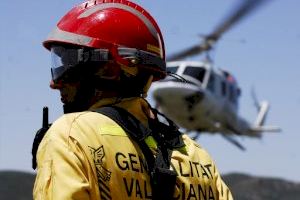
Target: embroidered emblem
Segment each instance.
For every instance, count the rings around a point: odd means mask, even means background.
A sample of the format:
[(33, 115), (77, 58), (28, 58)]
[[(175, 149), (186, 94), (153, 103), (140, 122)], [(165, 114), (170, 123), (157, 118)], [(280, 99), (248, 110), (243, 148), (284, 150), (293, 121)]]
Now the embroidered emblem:
[(111, 172), (108, 170), (103, 166), (104, 164), (103, 160), (105, 156), (105, 152), (103, 146), (102, 144), (102, 146), (96, 149), (92, 147), (89, 146), (91, 154), (93, 158), (96, 169), (99, 187), (100, 195), (102, 199), (111, 199), (111, 197), (109, 185), (109, 181), (111, 177)]

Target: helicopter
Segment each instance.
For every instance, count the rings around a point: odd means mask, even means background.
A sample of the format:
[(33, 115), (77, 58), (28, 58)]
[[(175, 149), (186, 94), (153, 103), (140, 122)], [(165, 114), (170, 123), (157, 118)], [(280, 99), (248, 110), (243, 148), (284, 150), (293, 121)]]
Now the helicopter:
[[(263, 132), (277, 132), (281, 129), (276, 126), (264, 126), (270, 105), (268, 101), (264, 101), (258, 102), (255, 93), (252, 92), (254, 100), (258, 113), (255, 120), (252, 124), (238, 114), (239, 99), (241, 95), (241, 90), (236, 79), (230, 72), (223, 69), (216, 68), (209, 57), (209, 51), (213, 49), (214, 45), (227, 30), (260, 5), (267, 0), (247, 0), (240, 4), (235, 11), (228, 17), (210, 34), (204, 38), (202, 43), (193, 46), (167, 58), (167, 68), (168, 76), (164, 79), (155, 83), (151, 86), (152, 96), (159, 110), (182, 128), (190, 132), (203, 133), (201, 132), (215, 133), (219, 133), (226, 139), (242, 150), (246, 150), (233, 136), (246, 136), (256, 138), (260, 138)], [(205, 53), (208, 55), (204, 61), (187, 61), (182, 59), (199, 54)], [(199, 137), (198, 133), (195, 138)]]

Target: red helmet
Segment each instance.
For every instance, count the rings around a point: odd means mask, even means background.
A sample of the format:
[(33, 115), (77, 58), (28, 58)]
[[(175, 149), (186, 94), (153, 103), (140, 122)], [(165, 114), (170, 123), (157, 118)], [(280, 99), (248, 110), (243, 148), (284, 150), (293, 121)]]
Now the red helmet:
[[(70, 44), (85, 47), (90, 47), (94, 49), (106, 49), (111, 58), (124, 65), (129, 61), (123, 57), (136, 56), (141, 65), (145, 67), (152, 72), (154, 76), (154, 80), (158, 80), (165, 77), (166, 72), (165, 61), (165, 51), (163, 38), (160, 30), (157, 24), (150, 14), (141, 7), (132, 2), (124, 0), (89, 0), (75, 7), (62, 18), (43, 44), (46, 48), (50, 50), (52, 45)], [(101, 55), (100, 57), (110, 57)]]

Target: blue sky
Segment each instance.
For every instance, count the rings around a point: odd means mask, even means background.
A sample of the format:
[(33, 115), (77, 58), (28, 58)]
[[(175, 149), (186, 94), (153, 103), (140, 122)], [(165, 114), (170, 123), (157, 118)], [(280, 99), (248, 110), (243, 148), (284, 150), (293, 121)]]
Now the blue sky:
[[(267, 4), (228, 31), (217, 44), (213, 56), (216, 67), (225, 69), (234, 74), (242, 90), (242, 95), (240, 101), (240, 115), (253, 122), (257, 113), (250, 95), (251, 86), (255, 87), (259, 99), (265, 99), (271, 101), (271, 108), (266, 124), (278, 125), (284, 130), (280, 133), (266, 133), (261, 140), (245, 138), (237, 139), (247, 148), (247, 152), (242, 152), (218, 135), (203, 134), (197, 141), (208, 150), (216, 162), (221, 173), (236, 172), (242, 172), (254, 175), (278, 177), (300, 182), (300, 175), (299, 171), (300, 163), (300, 133), (299, 128), (300, 116), (300, 28), (299, 24), (300, 16), (300, 0), (271, 0)], [(42, 42), (58, 21), (72, 6), (81, 2), (77, 0), (60, 1), (56, 0), (48, 1), (40, 0), (22, 1), (1, 1), (0, 22), (1, 26), (0, 37), (0, 164), (0, 170), (11, 169), (33, 172), (31, 168), (31, 146), (36, 129), (41, 128), (42, 118), (42, 109), (46, 104), (49, 108), (50, 122), (62, 114), (62, 110), (58, 92), (49, 89), (50, 71), (50, 54), (41, 46)], [(167, 54), (174, 53), (200, 41), (199, 34), (208, 34), (230, 10), (233, 5), (241, 0), (198, 0), (180, 1), (176, 0), (168, 1), (135, 0), (141, 5), (147, 9), (156, 19), (162, 30), (165, 40)], [(191, 60), (200, 60), (198, 56)]]

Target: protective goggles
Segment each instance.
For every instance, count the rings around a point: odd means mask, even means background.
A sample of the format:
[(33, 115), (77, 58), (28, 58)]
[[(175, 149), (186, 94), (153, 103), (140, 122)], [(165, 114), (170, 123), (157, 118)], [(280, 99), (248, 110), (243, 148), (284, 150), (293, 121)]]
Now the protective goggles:
[[(108, 49), (100, 49), (70, 48), (52, 45), (51, 50), (51, 55), (52, 65), (51, 70), (52, 80), (56, 80), (60, 78), (66, 71), (77, 66), (81, 64), (92, 63), (98, 62), (99, 63), (106, 62), (114, 59), (115, 56), (111, 54)], [(142, 65), (154, 65), (157, 71), (165, 71), (166, 67), (165, 61), (156, 55), (148, 52), (132, 48), (128, 48), (118, 47), (117, 50), (117, 56), (127, 60), (135, 60), (131, 63)]]

